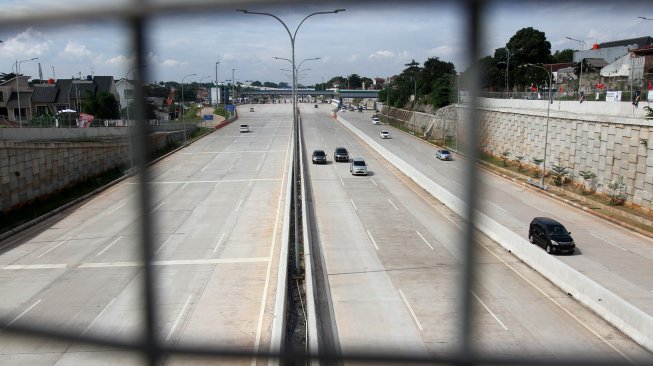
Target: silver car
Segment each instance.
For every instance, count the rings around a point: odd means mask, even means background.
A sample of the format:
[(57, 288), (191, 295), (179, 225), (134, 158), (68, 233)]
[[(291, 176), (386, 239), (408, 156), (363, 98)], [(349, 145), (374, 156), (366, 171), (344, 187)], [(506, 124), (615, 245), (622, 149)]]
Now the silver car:
[(453, 160), (453, 157), (450, 151), (445, 149), (438, 149), (436, 153), (436, 157), (441, 160)]
[(367, 166), (365, 162), (362, 158), (353, 158), (351, 163), (350, 166), (350, 171), (352, 175), (367, 175)]

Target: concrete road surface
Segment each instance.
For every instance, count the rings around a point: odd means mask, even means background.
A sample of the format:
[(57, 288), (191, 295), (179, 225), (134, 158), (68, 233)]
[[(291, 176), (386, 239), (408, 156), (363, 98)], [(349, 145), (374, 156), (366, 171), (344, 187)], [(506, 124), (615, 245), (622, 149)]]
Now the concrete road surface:
[[(249, 350), (268, 349), (276, 287), (276, 280), (288, 168), (292, 111), (289, 105), (257, 106), (257, 113), (249, 113), (246, 105), (240, 112), (240, 121), (216, 131), (151, 167), (153, 198), (151, 213), (154, 218), (157, 305), (159, 312), (158, 333), (163, 341), (172, 344), (199, 344), (243, 347)], [(125, 341), (138, 337), (143, 327), (142, 274), (139, 247), (139, 222), (136, 212), (136, 179), (130, 178), (85, 202), (64, 212), (29, 230), (0, 243), (0, 316), (14, 323), (30, 322), (78, 333), (100, 335)], [(38, 365), (139, 364), (136, 355), (108, 349), (42, 339), (16, 338), (5, 332), (0, 334), (0, 365)], [(239, 133), (238, 123), (249, 123), (251, 133)], [(175, 364), (198, 364), (198, 360), (175, 359)], [(242, 364), (252, 364), (253, 360), (243, 360)]]
[[(322, 149), (329, 153), (327, 165), (310, 165), (311, 184), (315, 201), (316, 225), (325, 259), (339, 344), (343, 352), (357, 350), (392, 351), (409, 355), (440, 355), (456, 349), (459, 326), (459, 310), (461, 219), (418, 187), (336, 121), (329, 116), (330, 108), (314, 109), (312, 105), (301, 105), (306, 149), (309, 155), (313, 149)], [(516, 355), (548, 360), (583, 355), (620, 362), (652, 355), (574, 300), (495, 243), (482, 236), (477, 264), (478, 287), (473, 289), (475, 328), (473, 338), (480, 350), (496, 356)], [(382, 141), (408, 160), (415, 158), (421, 168), (441, 177), (442, 185), (460, 187), (458, 162), (439, 162), (418, 142), (398, 136), (393, 130), (394, 138)], [(363, 157), (368, 164), (369, 176), (351, 176), (348, 163), (333, 162), (333, 152), (336, 146), (345, 146), (353, 157)], [(371, 125), (371, 113), (347, 112), (344, 116), (369, 133), (370, 138), (379, 139), (380, 126)], [(506, 220), (513, 219), (511, 214), (502, 214)], [(510, 197), (506, 188), (505, 197)]]

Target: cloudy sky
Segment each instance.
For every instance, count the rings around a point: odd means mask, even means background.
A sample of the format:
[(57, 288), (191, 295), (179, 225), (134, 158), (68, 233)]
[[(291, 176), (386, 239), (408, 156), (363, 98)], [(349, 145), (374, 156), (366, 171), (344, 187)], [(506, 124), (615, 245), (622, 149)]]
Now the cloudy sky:
[[(255, 7), (244, 3), (215, 12), (206, 9), (191, 13), (174, 12), (179, 16), (166, 15), (155, 18), (147, 25), (148, 63), (147, 74), (151, 81), (180, 81), (187, 75), (185, 82), (199, 81), (208, 82), (216, 79), (216, 61), (219, 81), (232, 78), (232, 69), (236, 81), (290, 81), (287, 75), (290, 63), (273, 57), (290, 58), (290, 38), (280, 22), (271, 17), (238, 13), (234, 8), (273, 13), (282, 19), (293, 33), (304, 16), (315, 12), (346, 8), (344, 13), (312, 16), (302, 24), (296, 38), (296, 58), (298, 63), (304, 59), (320, 57), (318, 61), (307, 61), (301, 66), (302, 84), (310, 84), (355, 73), (367, 77), (387, 77), (400, 73), (412, 59), (421, 63), (431, 57), (452, 62), (460, 72), (467, 67), (464, 14), (455, 2), (417, 2), (412, 4), (395, 2), (326, 2), (302, 1), (291, 7), (262, 6), (260, 0)], [(39, 22), (7, 26), (3, 21), (28, 14), (42, 15), (88, 8), (105, 9), (125, 4), (129, 0), (0, 0), (0, 72), (12, 73), (16, 62), (39, 57), (35, 60), (20, 63), (20, 72), (38, 79), (40, 66), (43, 78), (66, 78), (90, 75), (113, 75), (116, 79), (123, 78), (132, 67), (133, 55), (129, 42), (129, 30), (120, 22), (110, 19), (73, 24), (49, 26)], [(638, 16), (653, 18), (653, 1), (598, 2), (506, 1), (488, 3), (484, 16), (485, 54), (492, 54), (495, 48), (503, 47), (514, 33), (527, 26), (545, 32), (553, 51), (568, 48), (578, 49), (579, 44), (564, 37), (570, 37), (585, 41), (588, 48), (594, 43), (653, 35), (653, 20), (641, 20)], [(181, 0), (152, 0), (159, 4), (167, 5)], [(185, 0), (186, 5), (199, 0)]]

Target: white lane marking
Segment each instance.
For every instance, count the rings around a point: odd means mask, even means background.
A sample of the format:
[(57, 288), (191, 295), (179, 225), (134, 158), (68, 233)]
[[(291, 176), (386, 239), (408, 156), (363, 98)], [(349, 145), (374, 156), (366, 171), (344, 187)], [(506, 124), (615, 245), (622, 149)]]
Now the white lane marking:
[(12, 265), (7, 265), (1, 268), (4, 270), (8, 270), (37, 269), (64, 269), (68, 268), (68, 265), (64, 264), (43, 264), (25, 265), (21, 265), (16, 264)]
[(414, 320), (420, 331), (423, 331), (423, 328), (416, 315), (407, 299), (402, 291), (402, 290), (399, 289), (399, 293), (404, 303), (405, 304)]
[(397, 211), (399, 210), (395, 204), (394, 204), (392, 200), (388, 199), (387, 199), (389, 203), (393, 206), (393, 208)]
[(627, 251), (627, 249), (611, 242), (593, 233), (590, 234), (597, 238), (609, 244), (621, 249), (625, 251)]
[(354, 202), (353, 199), (350, 199), (350, 201), (355, 210), (357, 211), (357, 207)]
[[(220, 183), (246, 182), (253, 181), (280, 181), (283, 179), (277, 178), (258, 178), (254, 179), (236, 179), (214, 180), (209, 180), (187, 181), (166, 181), (150, 182), (149, 184), (153, 185), (160, 184), (175, 184), (175, 185), (187, 183), (192, 184)], [(135, 185), (139, 183), (125, 183), (128, 184)]]
[(226, 233), (222, 233), (216, 245), (213, 250), (213, 253), (216, 253), (224, 238), (225, 234)]
[(68, 238), (44, 252), (36, 258), (40, 258), (46, 254), (60, 246), (65, 243), (71, 239), (71, 237), (68, 237)]
[(32, 305), (25, 310), (17, 316), (2, 329), (5, 329), (10, 326), (18, 320), (24, 315), (37, 305), (43, 300), (41, 299), (39, 299)]
[(181, 319), (184, 314), (189, 303), (193, 295), (189, 295), (174, 323), (172, 327), (165, 340), (169, 341), (173, 334)]
[[(271, 260), (267, 257), (253, 257), (251, 258), (242, 258), (220, 259), (208, 259), (186, 260), (153, 261), (151, 265), (158, 266), (185, 265), (219, 264), (228, 264), (251, 263), (269, 262)], [(75, 268), (101, 268), (124, 267), (139, 267), (144, 264), (141, 262), (116, 262), (94, 263), (83, 263)]]
[(450, 166), (452, 168), (458, 171), (462, 171), (461, 168), (457, 167), (455, 164), (451, 163)]
[(436, 170), (432, 165), (428, 164), (426, 164), (428, 168), (430, 168), (432, 170)]
[(96, 256), (100, 256), (102, 254), (117, 242), (123, 238), (123, 236), (120, 236), (108, 245), (102, 250), (98, 253), (97, 252)]
[(242, 198), (241, 201), (240, 199), (235, 209), (235, 211), (238, 211), (240, 208), (243, 202)]
[(156, 250), (154, 254), (157, 255), (168, 243), (176, 234), (171, 234), (161, 246)]
[(335, 172), (336, 171), (337, 171), (335, 162), (333, 165), (332, 163), (332, 166)]
[(421, 239), (433, 250), (435, 249), (431, 246), (431, 245), (424, 237), (419, 231), (416, 231), (416, 232)]
[(81, 335), (85, 335), (93, 326), (102, 316), (112, 304), (116, 299), (117, 298), (113, 298), (103, 309), (93, 320), (86, 328), (81, 334)]
[(127, 204), (127, 202), (126, 202), (121, 205), (117, 207), (110, 211), (109, 212), (107, 215), (110, 215), (115, 212), (121, 209), (122, 207), (123, 206)]
[(259, 163), (256, 170), (257, 172), (260, 171), (262, 164), (263, 163)]
[(188, 182), (184, 183), (180, 189), (183, 189), (187, 187), (188, 183), (186, 183)]
[(373, 180), (375, 179), (370, 178), (370, 181), (377, 187), (378, 187), (377, 183)]
[(526, 201), (521, 200), (523, 201), (522, 202), (540, 211), (540, 212), (544, 212), (543, 210), (533, 204)]
[(250, 189), (253, 184), (253, 181), (250, 180), (249, 184), (248, 182), (248, 186)]
[(153, 209), (152, 210), (151, 212), (153, 212), (157, 210), (166, 203), (165, 202), (164, 200), (163, 202), (162, 202)]
[(477, 300), (486, 310), (501, 326), (505, 331), (508, 331), (508, 329), (505, 325), (489, 308), (472, 290), (471, 292), (472, 294)]
[(203, 167), (202, 167), (200, 171), (203, 172), (208, 168), (208, 164), (206, 165)]
[[(262, 332), (264, 315), (266, 310), (265, 305), (267, 298), (269, 284), (272, 268), (272, 259), (276, 245), (278, 228), (281, 217), (283, 199), (284, 195), (280, 193), (278, 203), (270, 250), (268, 257), (268, 264), (264, 286), (264, 290), (262, 295), (259, 312), (259, 316), (255, 339), (254, 350), (255, 354), (259, 349)], [(286, 148), (286, 154), (284, 168), (283, 170), (284, 174), (280, 186), (282, 190), (285, 185), (286, 177), (285, 173), (288, 172), (288, 165), (291, 143), (290, 138)], [(258, 358), (255, 356), (252, 360), (251, 366), (256, 366)]]
[(507, 213), (507, 211), (503, 208), (492, 202), (488, 200), (485, 201), (487, 202), (500, 210)]
[(368, 229), (367, 231), (368, 237), (369, 237), (377, 251), (379, 250), (379, 248), (376, 243), (372, 235)]
[(343, 181), (342, 177), (339, 178), (341, 182), (342, 187), (343, 186), (344, 187), (345, 186), (344, 179)]
[(408, 156), (414, 160), (417, 160), (415, 156), (409, 153), (407, 153)]
[(565, 307), (556, 300), (547, 294), (540, 288), (509, 264), (492, 251), (486, 245), (481, 245), (482, 247), (494, 256), (523, 280), (530, 285), (537, 291), (550, 301), (574, 320), (608, 346), (618, 353), (627, 360), (632, 363), (632, 360), (626, 355), (609, 342), (603, 337), (591, 328), (575, 315)]
[[(215, 151), (193, 152), (192, 153), (186, 152), (182, 152), (176, 153), (179, 155), (187, 155), (208, 154), (230, 154), (251, 153), (260, 153), (281, 152), (285, 152), (285, 150), (245, 150), (241, 151)], [(239, 136), (241, 135), (236, 135)]]

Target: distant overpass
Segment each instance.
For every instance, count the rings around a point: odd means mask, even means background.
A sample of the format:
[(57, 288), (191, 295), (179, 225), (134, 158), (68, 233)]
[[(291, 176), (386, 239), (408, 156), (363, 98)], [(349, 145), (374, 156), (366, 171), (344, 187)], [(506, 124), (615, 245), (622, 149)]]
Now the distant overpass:
[[(339, 90), (317, 90), (297, 89), (297, 96), (322, 96), (336, 99), (347, 98), (378, 98), (378, 90), (345, 90), (347, 89)], [(277, 89), (273, 90), (245, 90), (240, 93), (241, 96), (255, 97), (260, 96), (274, 97), (279, 96), (286, 96), (290, 97), (292, 94), (292, 89)]]

